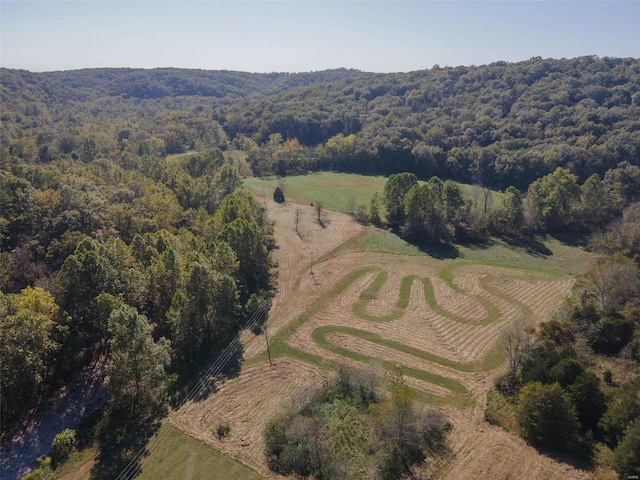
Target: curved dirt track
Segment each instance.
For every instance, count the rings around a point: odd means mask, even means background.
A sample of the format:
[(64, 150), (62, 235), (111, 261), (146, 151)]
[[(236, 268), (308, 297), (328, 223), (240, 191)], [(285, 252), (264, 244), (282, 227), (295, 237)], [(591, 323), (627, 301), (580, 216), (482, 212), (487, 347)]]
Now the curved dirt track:
[[(239, 377), (224, 382), (217, 392), (202, 402), (187, 405), (172, 416), (172, 423), (187, 433), (206, 442), (269, 477), (277, 477), (268, 470), (263, 455), (262, 430), (268, 419), (334, 375), (333, 366), (343, 363), (358, 366), (374, 363), (387, 368), (400, 368), (408, 384), (424, 399), (442, 409), (455, 425), (450, 439), (451, 455), (439, 465), (426, 466), (422, 473), (425, 479), (434, 474), (443, 478), (588, 478), (588, 474), (539, 453), (517, 437), (484, 421), (484, 398), (503, 362), (496, 344), (502, 331), (520, 318), (534, 324), (548, 319), (574, 284), (571, 277), (543, 271), (460, 260), (439, 260), (426, 256), (412, 256), (366, 251), (366, 229), (340, 213), (324, 212), (324, 226), (317, 224), (313, 207), (268, 202), (268, 213), (274, 221), (278, 248), (273, 254), (278, 266), (278, 291), (268, 319), (269, 340), (278, 352), (272, 367), (266, 360), (264, 337), (244, 333), (245, 365)], [(231, 434), (220, 440), (211, 432), (222, 422), (230, 423)]]

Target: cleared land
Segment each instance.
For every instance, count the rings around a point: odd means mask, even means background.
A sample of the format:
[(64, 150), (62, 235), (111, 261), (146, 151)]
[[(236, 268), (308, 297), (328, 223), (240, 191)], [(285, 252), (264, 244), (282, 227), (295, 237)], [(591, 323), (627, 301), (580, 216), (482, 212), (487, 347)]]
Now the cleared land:
[[(358, 225), (345, 215), (324, 210), (323, 225), (318, 224), (313, 206), (288, 203), (278, 206), (267, 196), (266, 203), (270, 217), (274, 219), (277, 243), (278, 291), (268, 322), (273, 367), (267, 361), (264, 336), (244, 335), (245, 361), (241, 375), (220, 385), (218, 392), (201, 402), (188, 404), (170, 418), (173, 425), (247, 465), (267, 477), (277, 478), (268, 469), (263, 456), (262, 429), (269, 418), (332, 376), (337, 364), (376, 365), (385, 370), (400, 370), (425, 406), (442, 409), (455, 424), (451, 439), (452, 455), (438, 465), (426, 465), (424, 475), (435, 472), (442, 478), (588, 478), (590, 474), (537, 452), (517, 437), (487, 423), (483, 415), (486, 393), (505, 362), (499, 342), (501, 332), (520, 318), (534, 325), (549, 318), (573, 286), (573, 277), (590, 259), (587, 253), (552, 239), (536, 246), (539, 251), (530, 252), (531, 246), (511, 247), (499, 241), (481, 248), (434, 249), (428, 254), (384, 231)], [(219, 439), (212, 432), (220, 422), (230, 423), (231, 431), (227, 438)]]

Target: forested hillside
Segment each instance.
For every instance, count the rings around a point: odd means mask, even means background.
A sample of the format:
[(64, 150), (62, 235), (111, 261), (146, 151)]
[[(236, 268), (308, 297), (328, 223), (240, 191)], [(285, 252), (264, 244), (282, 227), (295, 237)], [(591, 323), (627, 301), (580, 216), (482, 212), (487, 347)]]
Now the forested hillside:
[(569, 168), (582, 182), (593, 173), (603, 174), (623, 161), (638, 164), (640, 116), (640, 60), (582, 57), (568, 60), (534, 59), (518, 63), (499, 62), (479, 67), (434, 68), (410, 73), (372, 74), (344, 69), (303, 74), (253, 74), (228, 71), (103, 69), (42, 73), (2, 70), (3, 144), (20, 157), (39, 157), (45, 161), (66, 153), (82, 154), (86, 140), (91, 146), (86, 153), (118, 157), (124, 152), (174, 153), (215, 145), (246, 150), (256, 172), (285, 174), (320, 169), (390, 174), (405, 170), (427, 178), (433, 175), (505, 189), (509, 184), (521, 189), (559, 167)]

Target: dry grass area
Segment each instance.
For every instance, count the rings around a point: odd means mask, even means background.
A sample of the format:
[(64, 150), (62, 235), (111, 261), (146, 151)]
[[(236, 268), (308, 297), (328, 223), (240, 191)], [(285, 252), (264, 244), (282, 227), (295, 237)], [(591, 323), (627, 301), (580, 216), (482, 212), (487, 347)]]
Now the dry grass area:
[[(218, 391), (203, 401), (186, 405), (170, 417), (173, 425), (265, 475), (275, 477), (267, 468), (263, 453), (262, 430), (268, 419), (334, 375), (332, 367), (343, 362), (355, 365), (376, 364), (388, 369), (398, 367), (422, 399), (443, 410), (455, 425), (451, 437), (451, 454), (438, 465), (425, 465), (424, 479), (434, 475), (447, 479), (470, 478), (589, 478), (589, 474), (553, 458), (542, 455), (519, 438), (485, 422), (483, 412), (486, 394), (503, 363), (498, 343), (502, 330), (522, 318), (534, 324), (548, 319), (570, 291), (574, 279), (567, 274), (522, 262), (508, 265), (470, 259), (436, 259), (427, 255), (403, 255), (364, 248), (364, 238), (371, 229), (357, 224), (344, 214), (323, 211), (322, 225), (318, 223), (314, 207), (268, 202), (268, 213), (275, 222), (275, 234), (279, 248), (273, 253), (278, 266), (278, 290), (267, 325), (274, 355), (273, 367), (266, 360), (264, 337), (244, 333), (245, 364), (239, 376), (220, 385)], [(214, 433), (218, 424), (227, 422), (231, 428), (227, 438), (218, 438)]]

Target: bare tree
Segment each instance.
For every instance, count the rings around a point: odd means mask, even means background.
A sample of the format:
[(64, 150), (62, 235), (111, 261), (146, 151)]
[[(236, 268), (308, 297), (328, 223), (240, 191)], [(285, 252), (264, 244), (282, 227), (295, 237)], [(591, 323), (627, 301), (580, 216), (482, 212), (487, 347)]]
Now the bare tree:
[(621, 308), (629, 299), (633, 297), (640, 288), (640, 276), (637, 266), (631, 261), (622, 259), (603, 262), (596, 265), (588, 271), (586, 275), (590, 282), (594, 293), (598, 300), (603, 311), (612, 308)]
[(484, 185), (481, 186), (482, 192), (482, 194), (484, 202), (484, 212), (486, 215), (488, 207), (492, 199), (492, 192), (490, 188)]
[(354, 196), (353, 195), (349, 197), (347, 203), (347, 207), (348, 213), (352, 215), (355, 213), (356, 205), (356, 200)]
[(317, 202), (315, 205), (315, 208), (317, 216), (317, 221), (320, 226), (324, 227), (324, 224), (322, 220), (322, 204), (321, 202)]
[(501, 337), (503, 350), (508, 361), (508, 375), (514, 378), (532, 344), (533, 338), (527, 331), (524, 319), (520, 319), (513, 324), (502, 333)]

